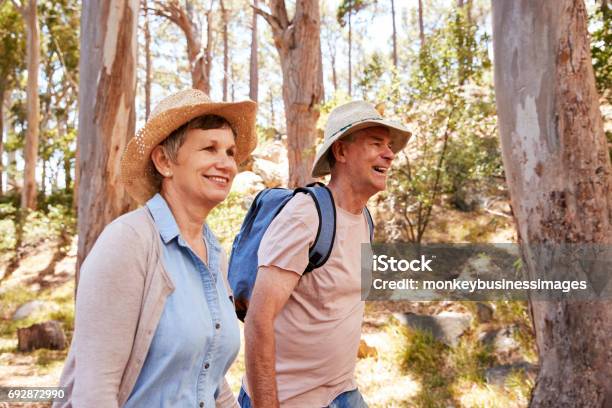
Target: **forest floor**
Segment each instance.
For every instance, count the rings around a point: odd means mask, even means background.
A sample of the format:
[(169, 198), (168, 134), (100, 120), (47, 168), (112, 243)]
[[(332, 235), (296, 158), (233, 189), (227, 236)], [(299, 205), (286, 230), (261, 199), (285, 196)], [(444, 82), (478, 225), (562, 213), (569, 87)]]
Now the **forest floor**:
[[(533, 368), (537, 364), (526, 306), (520, 302), (487, 302), (494, 315), (485, 323), (479, 322), (474, 302), (367, 302), (363, 328), (361, 354), (356, 367), (356, 380), (370, 407), (526, 407), (534, 379)], [(0, 386), (57, 386), (67, 351), (38, 350), (28, 353), (17, 352), (17, 328), (52, 319), (60, 321), (70, 341), (73, 328), (74, 308), (73, 303), (76, 238), (68, 252), (61, 257), (56, 256), (56, 242), (44, 242), (23, 253), (18, 268), (0, 283)], [(514, 242), (514, 231), (510, 219), (483, 212), (466, 213), (444, 208), (444, 222), (433, 222), (429, 239), (439, 241), (443, 238), (449, 242)], [(473, 316), (456, 345), (449, 346), (427, 332), (406, 326), (397, 319), (398, 313), (411, 313), (434, 316), (447, 313)], [(233, 391), (238, 392), (244, 369), (243, 349), (229, 372), (228, 378)], [(25, 319), (15, 321), (11, 319), (18, 307), (32, 300), (43, 301), (45, 305)], [(482, 339), (491, 333), (495, 335), (510, 327), (514, 334), (501, 340), (511, 345), (500, 351), (494, 344), (483, 344)], [(5, 272), (10, 258), (7, 253), (0, 261), (0, 276)]]

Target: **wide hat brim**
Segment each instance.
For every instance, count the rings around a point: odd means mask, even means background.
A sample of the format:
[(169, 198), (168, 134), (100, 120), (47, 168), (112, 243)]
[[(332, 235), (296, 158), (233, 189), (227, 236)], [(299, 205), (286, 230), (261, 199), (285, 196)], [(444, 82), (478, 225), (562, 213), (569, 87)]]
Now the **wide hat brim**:
[(400, 124), (390, 120), (382, 118), (378, 119), (371, 119), (354, 123), (348, 126), (341, 131), (331, 137), (326, 139), (323, 144), (319, 149), (315, 158), (312, 173), (312, 177), (323, 177), (331, 172), (328, 156), (330, 148), (336, 141), (360, 130), (372, 127), (384, 127), (389, 129), (391, 142), (391, 150), (396, 153), (403, 149), (406, 145), (412, 133), (406, 128)]
[[(255, 125), (257, 104), (250, 100), (235, 102), (213, 102), (203, 99), (200, 95), (206, 95), (196, 89), (185, 92), (187, 102), (178, 104), (151, 116), (142, 129), (128, 142), (121, 161), (121, 179), (125, 186), (128, 193), (141, 205), (158, 192), (159, 184), (157, 173), (150, 158), (152, 150), (171, 134), (175, 130), (191, 120), (202, 115), (216, 115), (226, 119), (236, 134), (236, 152), (235, 156), (237, 164), (244, 162), (257, 145), (257, 139)], [(181, 97), (180, 93), (171, 96), (175, 98)]]

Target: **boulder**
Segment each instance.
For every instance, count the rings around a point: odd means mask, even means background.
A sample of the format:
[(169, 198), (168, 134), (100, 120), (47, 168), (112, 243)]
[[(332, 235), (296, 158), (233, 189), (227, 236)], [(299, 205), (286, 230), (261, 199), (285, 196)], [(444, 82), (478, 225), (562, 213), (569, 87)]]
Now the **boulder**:
[(535, 365), (525, 362), (519, 362), (519, 363), (496, 366), (489, 368), (485, 370), (485, 379), (488, 384), (495, 385), (502, 387), (506, 385), (508, 377), (514, 373), (518, 372), (522, 372), (530, 379), (534, 380), (537, 374), (538, 369)]
[(278, 163), (265, 159), (255, 159), (253, 163), (253, 172), (261, 177), (266, 187), (270, 188), (282, 186), (287, 184), (287, 168), (286, 163)]
[(413, 329), (430, 332), (435, 339), (449, 346), (456, 346), (460, 338), (470, 326), (472, 318), (469, 314), (465, 313), (452, 312), (444, 311), (435, 316), (425, 315), (421, 315), (410, 313), (394, 313), (394, 317), (403, 324)]
[(281, 163), (287, 161), (287, 150), (284, 143), (278, 139), (273, 141), (261, 144), (255, 149), (252, 155), (255, 159), (262, 159), (271, 161), (275, 163)]
[(493, 318), (494, 308), (489, 305), (485, 303), (479, 302), (476, 303), (476, 308), (477, 318), (479, 323), (486, 323), (490, 322)]
[(231, 191), (242, 194), (254, 194), (260, 191), (265, 188), (263, 180), (260, 176), (250, 171), (243, 171), (245, 172), (238, 173), (234, 179)]
[(59, 322), (53, 320), (42, 323), (33, 325), (26, 328), (21, 328), (17, 330), (18, 342), (18, 351), (27, 352), (37, 349), (43, 348), (57, 350), (62, 350), (66, 348), (66, 338)]
[(15, 321), (25, 319), (40, 311), (45, 310), (50, 310), (55, 311), (59, 309), (59, 308), (55, 303), (37, 300), (33, 300), (22, 305), (17, 308), (12, 317), (12, 320)]
[(485, 345), (491, 345), (496, 353), (501, 354), (507, 354), (512, 353), (520, 349), (520, 345), (516, 338), (515, 332), (519, 329), (515, 325), (496, 330), (485, 331), (479, 335), (478, 340)]

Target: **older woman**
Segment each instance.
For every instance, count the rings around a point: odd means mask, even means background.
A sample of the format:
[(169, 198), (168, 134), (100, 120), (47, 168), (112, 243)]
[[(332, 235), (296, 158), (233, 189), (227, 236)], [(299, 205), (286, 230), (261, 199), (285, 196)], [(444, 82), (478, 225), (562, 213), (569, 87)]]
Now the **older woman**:
[(122, 160), (122, 179), (129, 194), (144, 206), (118, 218), (106, 227), (83, 263), (77, 292), (75, 332), (70, 352), (62, 376), (61, 385), (67, 387), (68, 401), (57, 406), (94, 407), (193, 407), (238, 406), (223, 377), (239, 351), (239, 331), (229, 290), (226, 284), (226, 258), (216, 238), (204, 222), (210, 211), (227, 197), (239, 162), (243, 161), (256, 145), (254, 125), (256, 106), (255, 102), (213, 103), (202, 91), (186, 90), (164, 99), (154, 111), (144, 127), (128, 144)]

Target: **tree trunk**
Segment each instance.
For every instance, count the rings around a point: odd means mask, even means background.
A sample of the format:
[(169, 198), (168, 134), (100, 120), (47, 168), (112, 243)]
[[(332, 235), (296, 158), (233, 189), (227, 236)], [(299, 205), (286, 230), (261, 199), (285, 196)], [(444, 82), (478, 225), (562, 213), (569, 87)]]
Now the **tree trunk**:
[[(612, 169), (605, 139), (591, 60), (586, 11), (582, 0), (550, 0), (537, 2), (493, 0), (493, 31), (495, 58), (495, 85), (504, 165), (523, 256), (523, 264), (530, 279), (537, 279), (551, 264), (546, 258), (530, 256), (528, 249), (542, 243), (611, 244), (612, 240)], [(548, 301), (532, 300), (531, 307), (540, 361), (540, 368), (530, 407), (612, 407), (612, 355), (610, 351), (610, 332), (612, 328), (612, 305), (610, 301)]]
[(423, 18), (423, 7), (422, 0), (418, 0), (418, 13), (419, 29), (419, 33), (421, 49), (423, 49), (423, 48), (425, 44), (424, 25)]
[(3, 163), (4, 143), (3, 145), (4, 139), (4, 102), (6, 93), (5, 89), (0, 89), (0, 197), (2, 197), (4, 193), (3, 182), (3, 176), (4, 170)]
[(17, 330), (18, 341), (18, 345), (17, 349), (21, 352), (30, 352), (37, 349), (41, 349), (64, 350), (66, 347), (66, 337), (59, 322), (54, 320), (50, 320), (39, 324), (35, 324), (25, 328), (21, 328)]
[(272, 0), (270, 6), (273, 15), (257, 10), (271, 26), (275, 45), (279, 53), (283, 78), (283, 99), (285, 108), (288, 144), (289, 186), (293, 187), (306, 184), (312, 180), (310, 174), (315, 152), (316, 125), (319, 115), (319, 107), (323, 94), (322, 63), (320, 41), (320, 17), (318, 0), (305, 0), (297, 2), (294, 18), (289, 21), (284, 0)]
[(210, 92), (210, 75), (212, 64), (212, 10), (213, 0), (211, 0), (210, 7), (206, 14), (207, 28), (207, 41), (206, 46), (203, 50), (202, 43), (202, 29), (195, 16), (195, 11), (192, 3), (187, 0), (184, 8), (180, 5), (178, 0), (159, 0), (154, 2), (156, 14), (165, 18), (177, 25), (183, 32), (186, 38), (188, 59), (190, 64), (190, 68), (193, 88), (199, 89), (209, 94)]
[(348, 92), (349, 98), (352, 94), (352, 21), (351, 17), (352, 13), (352, 10), (349, 10), (348, 17), (348, 27), (349, 31), (348, 34)]
[(219, 0), (222, 16), (222, 24), (223, 46), (223, 101), (228, 101), (228, 76), (230, 75), (229, 70), (229, 55), (228, 32), (228, 25), (227, 10), (224, 4), (224, 0)]
[[(72, 182), (72, 176), (71, 172), (72, 168), (69, 154), (69, 150), (67, 147), (63, 152), (63, 158), (62, 162), (64, 171), (64, 177), (65, 189), (68, 190), (71, 188)], [(57, 118), (58, 130), (58, 135), (61, 140), (67, 134), (68, 128), (68, 118), (65, 114)]]
[(393, 51), (393, 64), (396, 69), (397, 67), (397, 33), (396, 28), (395, 7), (395, 1), (391, 0), (392, 21), (393, 35), (392, 33)]
[(43, 156), (41, 162), (42, 160), (42, 170), (40, 191), (43, 197), (47, 196), (46, 195), (46, 188), (47, 168), (47, 159)]
[(147, 0), (142, 0), (143, 9), (144, 15), (144, 27), (143, 27), (145, 43), (145, 81), (144, 85), (145, 97), (145, 121), (149, 118), (151, 110), (151, 93), (152, 71), (152, 63), (150, 46), (151, 40), (150, 30), (149, 25), (148, 2)]
[(26, 22), (27, 34), (27, 68), (28, 72), (27, 87), (27, 130), (24, 151), (24, 180), (21, 197), (21, 208), (36, 209), (37, 190), (36, 181), (36, 168), (38, 153), (39, 127), (39, 108), (38, 85), (38, 75), (40, 63), (40, 35), (37, 14), (37, 0), (29, 0), (28, 6), (24, 6), (23, 15)]
[[(258, 99), (258, 44), (257, 21), (257, 14), (253, 9), (252, 24), (252, 31), (251, 42), (250, 59), (249, 82), (250, 86), (249, 93), (249, 98), (257, 103)], [(254, 7), (258, 7), (258, 0), (254, 0)]]
[(134, 132), (135, 120), (134, 100), (136, 91), (137, 33), (138, 0), (110, 0), (103, 2), (84, 0), (81, 23), (81, 38), (80, 81), (79, 94), (80, 102), (78, 138), (79, 181), (87, 181), (78, 187), (78, 226), (77, 283), (79, 268), (104, 226), (119, 215), (129, 210), (132, 204), (120, 180), (120, 161), (127, 142)]

